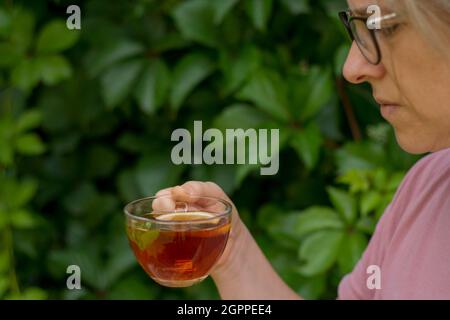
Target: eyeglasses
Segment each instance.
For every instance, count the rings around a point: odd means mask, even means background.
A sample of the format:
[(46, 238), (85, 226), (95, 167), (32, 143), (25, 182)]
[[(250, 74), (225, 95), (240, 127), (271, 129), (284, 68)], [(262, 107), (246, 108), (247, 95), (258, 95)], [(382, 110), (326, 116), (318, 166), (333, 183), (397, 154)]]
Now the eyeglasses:
[(370, 63), (376, 65), (381, 62), (382, 56), (379, 43), (377, 39), (376, 32), (378, 29), (368, 27), (368, 23), (383, 22), (397, 17), (397, 14), (394, 13), (374, 19), (369, 17), (354, 16), (351, 11), (343, 11), (339, 12), (339, 16), (352, 40), (355, 41), (362, 54), (367, 60)]

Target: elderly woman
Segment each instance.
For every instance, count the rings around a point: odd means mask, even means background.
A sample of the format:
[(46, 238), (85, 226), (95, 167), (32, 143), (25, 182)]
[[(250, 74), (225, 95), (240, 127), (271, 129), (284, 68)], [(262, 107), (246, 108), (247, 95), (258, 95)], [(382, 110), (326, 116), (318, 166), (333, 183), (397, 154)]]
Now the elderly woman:
[[(430, 153), (416, 164), (408, 173), (379, 222), (367, 249), (353, 271), (344, 277), (339, 286), (338, 299), (450, 299), (450, 89), (450, 0), (393, 0), (375, 1), (381, 9), (381, 15), (370, 22), (374, 16), (366, 10), (374, 1), (366, 0), (348, 0), (350, 10), (339, 14), (353, 41), (343, 72), (348, 81), (356, 84), (367, 82), (372, 86), (374, 99), (378, 102), (382, 116), (394, 127), (398, 143), (405, 151), (415, 154)], [(276, 273), (239, 217), (234, 207), (231, 235), (224, 254), (211, 274), (223, 299), (296, 299), (301, 298), (283, 282)], [(157, 195), (170, 194), (181, 199), (190, 199), (189, 195), (213, 196), (228, 199), (220, 187), (210, 182), (192, 182), (162, 190)], [(378, 286), (367, 285), (372, 266), (379, 268), (381, 278)], [(378, 28), (371, 28), (378, 22)]]

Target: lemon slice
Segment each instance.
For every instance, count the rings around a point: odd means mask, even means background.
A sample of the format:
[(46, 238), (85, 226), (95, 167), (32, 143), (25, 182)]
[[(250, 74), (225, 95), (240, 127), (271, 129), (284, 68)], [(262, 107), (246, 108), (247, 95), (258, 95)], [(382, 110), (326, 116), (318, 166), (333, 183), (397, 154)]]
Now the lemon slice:
[[(172, 213), (162, 214), (154, 217), (158, 220), (167, 221), (191, 221), (207, 219), (214, 218), (215, 216), (214, 214), (203, 212), (178, 212), (176, 213)], [(219, 222), (219, 218), (215, 219), (212, 219), (207, 222), (211, 223), (217, 223)]]

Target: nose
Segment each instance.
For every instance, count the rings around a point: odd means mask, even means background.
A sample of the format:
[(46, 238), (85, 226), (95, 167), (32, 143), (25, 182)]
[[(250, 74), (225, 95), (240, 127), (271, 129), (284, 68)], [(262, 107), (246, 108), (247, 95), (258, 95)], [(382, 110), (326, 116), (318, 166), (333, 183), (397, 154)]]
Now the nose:
[(343, 74), (346, 80), (352, 83), (357, 84), (361, 83), (375, 79), (379, 79), (383, 77), (385, 73), (385, 69), (382, 63), (376, 65), (370, 64), (367, 60), (362, 54), (355, 42), (353, 42), (346, 60), (343, 70)]

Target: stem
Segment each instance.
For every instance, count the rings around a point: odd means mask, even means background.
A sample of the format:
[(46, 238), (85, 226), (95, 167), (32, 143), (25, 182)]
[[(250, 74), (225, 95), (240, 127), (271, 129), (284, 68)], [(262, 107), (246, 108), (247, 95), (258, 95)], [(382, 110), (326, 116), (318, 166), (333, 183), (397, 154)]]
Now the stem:
[(8, 225), (5, 229), (5, 243), (9, 254), (10, 266), (10, 283), (12, 292), (19, 294), (20, 294), (20, 289), (15, 268), (15, 262), (13, 244), (13, 239), (11, 227)]
[(362, 140), (361, 130), (358, 123), (348, 96), (345, 90), (345, 86), (343, 78), (340, 75), (336, 80), (339, 95), (341, 99), (343, 105), (347, 120), (349, 124), (353, 139), (358, 142)]

